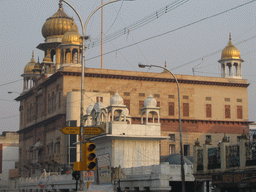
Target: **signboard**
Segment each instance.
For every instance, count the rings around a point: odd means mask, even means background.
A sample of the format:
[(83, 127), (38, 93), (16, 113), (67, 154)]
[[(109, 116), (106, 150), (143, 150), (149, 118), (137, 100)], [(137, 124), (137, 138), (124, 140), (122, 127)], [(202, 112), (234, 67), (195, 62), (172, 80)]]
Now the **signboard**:
[(98, 127), (84, 127), (84, 133), (82, 134), (87, 135), (96, 135), (100, 134), (104, 132), (104, 130)]
[[(100, 127), (84, 127), (84, 135), (97, 135), (102, 133), (105, 131)], [(80, 134), (80, 127), (64, 127), (60, 129), (61, 132), (65, 134), (76, 134), (76, 135)], [(100, 124), (99, 126), (101, 126)]]
[(60, 129), (61, 132), (65, 134), (79, 134), (80, 132), (80, 127), (64, 127)]
[(97, 157), (98, 170), (99, 176), (98, 174), (99, 178), (99, 184), (111, 184), (111, 169), (110, 158), (109, 154), (107, 154), (98, 156)]
[(251, 179), (251, 183), (256, 181), (256, 179), (254, 180), (251, 178), (255, 178), (256, 176), (256, 172), (251, 172), (245, 171), (243, 172), (239, 172), (235, 173), (233, 172), (229, 173), (225, 173), (213, 174), (212, 177), (212, 182), (213, 184), (218, 186), (219, 187), (224, 187), (231, 186), (236, 187), (239, 185), (244, 185), (241, 183), (249, 183)]
[(83, 177), (85, 182), (93, 182), (94, 180), (94, 171), (83, 171), (83, 176), (85, 177)]

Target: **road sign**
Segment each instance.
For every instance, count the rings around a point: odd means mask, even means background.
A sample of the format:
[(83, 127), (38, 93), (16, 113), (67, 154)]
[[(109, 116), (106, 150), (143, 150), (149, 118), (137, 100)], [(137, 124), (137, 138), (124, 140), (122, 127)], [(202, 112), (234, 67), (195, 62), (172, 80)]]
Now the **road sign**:
[(101, 128), (97, 127), (84, 127), (84, 135), (97, 135), (102, 133), (105, 131)]
[[(97, 135), (102, 133), (105, 131), (102, 128), (98, 127), (84, 127), (84, 135)], [(65, 134), (78, 134), (76, 135), (80, 134), (80, 127), (64, 127), (60, 129), (61, 132)]]
[(93, 182), (94, 180), (94, 171), (83, 171), (84, 178), (85, 179), (83, 180), (88, 182), (89, 181)]
[(60, 129), (61, 132), (65, 134), (79, 134), (80, 132), (80, 127), (64, 127)]

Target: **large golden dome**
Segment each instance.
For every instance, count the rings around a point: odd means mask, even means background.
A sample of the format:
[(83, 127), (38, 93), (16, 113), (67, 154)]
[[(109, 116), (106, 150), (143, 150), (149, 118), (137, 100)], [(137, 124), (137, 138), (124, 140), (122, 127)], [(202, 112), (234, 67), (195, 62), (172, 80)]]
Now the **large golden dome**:
[(34, 68), (36, 63), (34, 59), (34, 55), (32, 55), (31, 61), (28, 63), (27, 64), (24, 69), (24, 73), (26, 74), (29, 73), (33, 73), (33, 71), (32, 71)]
[(229, 42), (228, 44), (223, 50), (221, 56), (221, 60), (226, 59), (241, 59), (240, 55), (240, 51), (233, 45), (231, 39), (231, 34), (229, 38)]
[(82, 43), (82, 41), (81, 34), (76, 31), (74, 27), (74, 24), (71, 29), (72, 30), (70, 30), (64, 34), (64, 35), (62, 39), (62, 44), (74, 44), (81, 45)]
[[(63, 10), (62, 8), (62, 4), (60, 1), (59, 8), (59, 9), (54, 15), (47, 19), (42, 28), (42, 34), (44, 38), (46, 38), (50, 36), (58, 36), (63, 35), (68, 31), (71, 29), (72, 25), (73, 19), (66, 14)], [(78, 32), (78, 29), (75, 23), (74, 24), (73, 28)]]

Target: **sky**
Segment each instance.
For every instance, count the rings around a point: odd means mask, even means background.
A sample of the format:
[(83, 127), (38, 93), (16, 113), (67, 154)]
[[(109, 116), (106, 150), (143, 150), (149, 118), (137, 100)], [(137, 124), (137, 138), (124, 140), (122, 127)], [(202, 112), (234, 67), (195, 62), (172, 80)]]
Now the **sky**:
[[(152, 21), (103, 45), (104, 54), (103, 61), (103, 69), (111, 69), (137, 71), (145, 71), (145, 69), (138, 69), (138, 62), (150, 64), (162, 65), (166, 62), (168, 68), (175, 74), (221, 77), (220, 66), (218, 62), (221, 56), (221, 52), (228, 42), (230, 32), (232, 36), (232, 42), (240, 51), (243, 60), (242, 67), (242, 79), (247, 79), (250, 84), (248, 88), (249, 121), (256, 121), (255, 97), (256, 89), (255, 59), (256, 45), (256, 1), (242, 0), (216, 0), (212, 1), (194, 0), (189, 0), (182, 5), (160, 16), (157, 11), (174, 2), (174, 0), (136, 0), (130, 2), (126, 1), (113, 3), (104, 7), (103, 30), (105, 37), (134, 24), (139, 20), (147, 19), (152, 14)], [(41, 62), (43, 58), (43, 52), (35, 47), (45, 41), (40, 31), (46, 19), (58, 11), (58, 0), (14, 0), (10, 1), (0, 0), (0, 30), (0, 68), (0, 131), (17, 131), (19, 127), (19, 103), (13, 100), (23, 91), (23, 83), (21, 75), (26, 64), (30, 61), (33, 49), (35, 53), (35, 59)], [(85, 23), (88, 16), (101, 4), (101, 0), (68, 0), (77, 10)], [(90, 38), (86, 44), (91, 44), (100, 38), (100, 10), (93, 15), (88, 24), (86, 33)], [(85, 66), (91, 68), (100, 68), (100, 46), (88, 46), (85, 55), (86, 60)], [(72, 9), (63, 3), (64, 12), (73, 18), (82, 33), (78, 18)], [(153, 67), (149, 72), (160, 72), (163, 71)]]

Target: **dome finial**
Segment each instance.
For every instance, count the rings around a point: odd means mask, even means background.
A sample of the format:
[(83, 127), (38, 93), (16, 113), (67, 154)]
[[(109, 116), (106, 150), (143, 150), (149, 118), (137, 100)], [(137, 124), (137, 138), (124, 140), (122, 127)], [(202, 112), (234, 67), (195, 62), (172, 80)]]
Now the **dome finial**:
[(231, 41), (231, 31), (229, 34), (229, 41)]
[(164, 67), (166, 68), (167, 67), (166, 60), (165, 63)]
[(63, 10), (62, 5), (62, 0), (60, 0), (59, 3), (59, 10)]
[(34, 49), (32, 52), (32, 58), (34, 58)]

